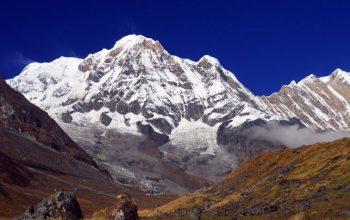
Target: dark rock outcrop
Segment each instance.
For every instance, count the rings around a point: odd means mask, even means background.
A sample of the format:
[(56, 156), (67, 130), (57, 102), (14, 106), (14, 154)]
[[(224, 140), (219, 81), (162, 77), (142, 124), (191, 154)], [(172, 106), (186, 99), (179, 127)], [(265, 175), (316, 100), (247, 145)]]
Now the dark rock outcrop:
[(111, 220), (139, 220), (138, 214), (137, 211), (137, 207), (136, 205), (131, 198), (131, 196), (126, 194), (121, 194), (123, 195), (118, 195), (117, 194), (115, 203), (111, 210), (110, 209), (108, 218)]
[(18, 220), (22, 220), (43, 219), (49, 219), (53, 218), (54, 219), (73, 220), (82, 219), (83, 216), (81, 210), (80, 206), (73, 192), (62, 191), (58, 191), (49, 197), (43, 200), (35, 207), (31, 206), (24, 214), (14, 219)]
[(137, 122), (137, 126), (140, 133), (149, 137), (153, 140), (160, 145), (162, 145), (168, 142), (169, 142), (169, 136), (165, 134), (159, 133), (155, 131), (154, 130), (152, 126), (148, 124), (144, 124), (140, 122)]
[(139, 102), (135, 101), (131, 103), (130, 107), (130, 111), (135, 114), (140, 114), (141, 110), (141, 106)]
[(105, 112), (101, 113), (100, 118), (101, 123), (107, 127), (111, 122), (112, 120), (112, 118), (105, 113), (103, 113)]
[(66, 123), (70, 123), (73, 119), (69, 112), (64, 112), (66, 113), (62, 113), (61, 116), (62, 121)]
[(169, 134), (171, 133), (172, 127), (169, 123), (168, 121), (163, 118), (158, 118), (154, 119), (150, 119), (146, 121), (151, 124), (162, 132), (162, 133)]
[(204, 112), (204, 106), (199, 103), (189, 103), (187, 109), (189, 118), (191, 118), (195, 120), (196, 120), (200, 119), (203, 116)]
[(118, 113), (123, 114), (123, 115), (128, 113), (129, 112), (130, 112), (128, 104), (124, 101), (120, 101), (117, 105), (117, 109), (116, 109)]

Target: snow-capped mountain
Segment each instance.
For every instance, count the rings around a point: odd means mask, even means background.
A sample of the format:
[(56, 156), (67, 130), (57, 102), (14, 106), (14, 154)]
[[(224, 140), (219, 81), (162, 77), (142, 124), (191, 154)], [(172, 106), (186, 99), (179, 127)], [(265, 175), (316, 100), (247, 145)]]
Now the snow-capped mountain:
[(62, 57), (50, 63), (34, 63), (25, 68), (21, 74), (9, 82), (11, 86), (22, 92), (29, 100), (49, 112), (54, 118), (67, 123), (73, 122), (81, 123), (85, 118), (93, 122), (99, 121), (105, 126), (121, 128), (125, 130), (137, 132), (136, 121), (147, 122), (162, 133), (169, 134), (184, 119), (195, 121), (199, 119), (210, 126), (234, 117), (244, 109), (250, 113), (251, 110), (260, 117), (271, 117), (259, 109), (258, 99), (236, 79), (234, 75), (223, 68), (217, 60), (209, 56), (205, 56), (196, 62), (170, 55), (157, 41), (141, 36), (130, 35), (121, 39), (109, 50), (105, 49), (84, 59)]
[[(308, 83), (309, 79), (283, 87), (280, 92), (268, 97), (256, 97), (235, 78), (234, 74), (223, 68), (217, 59), (206, 55), (196, 62), (171, 55), (163, 48), (159, 42), (139, 35), (130, 35), (121, 39), (110, 49), (104, 49), (83, 59), (62, 57), (49, 63), (31, 63), (16, 77), (7, 81), (11, 86), (22, 93), (30, 101), (46, 111), (59, 123), (61, 127), (103, 166), (108, 169), (116, 181), (132, 185), (137, 185), (149, 191), (181, 193), (207, 184), (204, 179), (215, 180), (230, 171), (242, 158), (234, 152), (220, 146), (226, 142), (217, 141), (222, 136), (219, 131), (225, 131), (226, 137), (233, 128), (246, 125), (250, 121), (249, 127), (255, 125), (254, 121), (280, 121), (289, 126), (301, 123), (293, 119), (289, 124), (289, 118), (298, 117), (305, 126), (314, 129), (349, 129), (349, 119), (350, 87), (348, 83), (349, 74), (344, 72), (319, 79), (315, 78), (312, 84)], [(322, 100), (318, 96), (326, 97), (333, 103)], [(328, 111), (334, 113), (327, 118)], [(292, 107), (296, 101), (300, 103)], [(258, 152), (244, 149), (243, 151)], [(323, 91), (318, 94), (318, 88)]]
[(297, 83), (293, 80), (288, 86), (283, 86), (279, 92), (275, 93), (268, 97), (261, 97), (263, 108), (268, 109), (271, 113), (285, 117), (298, 117), (304, 124), (313, 129), (328, 130), (348, 130), (350, 127), (350, 74), (337, 68), (330, 76), (318, 78), (314, 75), (309, 76)]

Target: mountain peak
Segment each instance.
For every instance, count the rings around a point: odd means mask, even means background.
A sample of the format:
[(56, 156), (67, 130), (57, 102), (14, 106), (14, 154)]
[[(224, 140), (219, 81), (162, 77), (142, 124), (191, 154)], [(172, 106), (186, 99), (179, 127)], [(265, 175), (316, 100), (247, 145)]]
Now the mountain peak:
[(337, 68), (330, 74), (332, 75), (339, 74), (344, 72), (346, 71), (341, 70), (343, 69)]
[(350, 76), (349, 72), (346, 72), (338, 68), (334, 71), (333, 71), (330, 77), (332, 79), (333, 79), (344, 82), (350, 85)]
[(198, 62), (199, 63), (203, 62), (207, 62), (211, 64), (216, 66), (219, 65), (220, 65), (220, 63), (218, 59), (209, 55), (205, 55), (203, 56), (202, 56)]
[(197, 62), (197, 66), (208, 70), (209, 69), (215, 68), (214, 69), (221, 66), (219, 60), (215, 58), (208, 55), (204, 55), (204, 56), (200, 58), (201, 59)]
[(147, 39), (148, 40), (154, 41), (153, 39), (147, 38), (142, 35), (138, 35), (132, 34), (123, 37), (116, 42), (114, 47), (124, 45), (122, 46), (129, 45), (134, 45), (142, 42)]
[(297, 84), (295, 80), (292, 80), (289, 85), (290, 87), (294, 87), (298, 85)]
[(319, 79), (313, 74), (310, 74), (310, 75), (306, 77), (297, 83), (298, 86), (300, 86), (311, 83), (316, 82), (314, 81)]
[(159, 41), (155, 40), (151, 38), (148, 38), (142, 35), (138, 35), (132, 34), (133, 35), (128, 35), (122, 38), (116, 42), (113, 48), (113, 49), (118, 48), (128, 49), (136, 47), (138, 48), (138, 47), (142, 46), (149, 49), (162, 49), (163, 51), (163, 48)]

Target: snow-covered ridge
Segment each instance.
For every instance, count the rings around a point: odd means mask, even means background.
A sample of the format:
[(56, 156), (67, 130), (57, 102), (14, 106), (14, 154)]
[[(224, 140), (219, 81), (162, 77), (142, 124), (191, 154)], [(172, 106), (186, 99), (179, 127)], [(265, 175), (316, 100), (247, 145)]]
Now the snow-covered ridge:
[(138, 35), (130, 35), (121, 39), (110, 49), (104, 49), (97, 53), (88, 55), (85, 59), (69, 58), (62, 57), (50, 63), (30, 64), (16, 78), (7, 81), (10, 85), (25, 95), (29, 100), (47, 111), (55, 120), (77, 123), (81, 123), (82, 118), (74, 118), (75, 112), (96, 112), (90, 117), (97, 117), (89, 121), (95, 121), (103, 115), (109, 117), (120, 118), (115, 116), (115, 111), (123, 117), (127, 126), (136, 128), (135, 124), (130, 124), (133, 118), (150, 123), (157, 129), (164, 133), (169, 133), (178, 125), (182, 118), (190, 120), (201, 120), (210, 126), (233, 117), (237, 111), (244, 106), (249, 106), (261, 115), (269, 115), (258, 108), (258, 99), (236, 79), (233, 74), (222, 67), (217, 59), (208, 55), (204, 56), (197, 62), (170, 55), (157, 41)]
[[(30, 101), (46, 110), (55, 118), (60, 120), (63, 112), (73, 113), (77, 108), (81, 111), (96, 111), (95, 118), (102, 114), (102, 107), (105, 106), (110, 112), (103, 110), (107, 116), (118, 110), (118, 103), (122, 103), (119, 108), (126, 110), (121, 112), (126, 121), (132, 121), (132, 117), (145, 120), (153, 120), (153, 126), (169, 134), (183, 118), (191, 119), (187, 111), (198, 111), (192, 113), (192, 119), (196, 120), (201, 119), (211, 126), (219, 122), (233, 117), (232, 110), (244, 107), (255, 110), (250, 113), (254, 119), (263, 115), (270, 117), (300, 117), (301, 106), (297, 106), (292, 110), (284, 104), (272, 104), (268, 102), (279, 93), (274, 94), (269, 97), (256, 97), (238, 81), (234, 74), (224, 69), (216, 58), (206, 55), (196, 62), (170, 55), (161, 45), (158, 41), (139, 35), (130, 35), (118, 40), (111, 49), (104, 49), (94, 54), (90, 54), (84, 59), (61, 57), (49, 63), (30, 63), (16, 78), (7, 81), (10, 85), (24, 94)], [(312, 74), (298, 82), (293, 81), (285, 88), (296, 88), (292, 91), (304, 91), (323, 105), (326, 103), (319, 98), (320, 94), (310, 92), (307, 88), (316, 84), (331, 84), (335, 82), (350, 85), (350, 74), (340, 69), (337, 69), (328, 76), (319, 78)], [(308, 115), (301, 120), (311, 127), (322, 129), (333, 129), (347, 128), (347, 124), (327, 126), (329, 118), (325, 117), (329, 112), (313, 109), (319, 113), (315, 116)], [(345, 99), (332, 85), (328, 90), (339, 100), (339, 94)], [(124, 116), (129, 113), (132, 103), (136, 114), (130, 118)], [(162, 106), (173, 106), (165, 110), (158, 110)], [(140, 114), (138, 108), (142, 108), (141, 117), (136, 115)], [(347, 119), (347, 115), (343, 115), (337, 119), (343, 118)], [(319, 119), (327, 121), (322, 124)], [(306, 105), (309, 97), (305, 97)], [(236, 121), (241, 121), (237, 117)], [(331, 124), (340, 124), (337, 122)]]
[(288, 86), (283, 86), (281, 90), (267, 97), (261, 97), (264, 108), (269, 109), (273, 113), (285, 117), (298, 117), (307, 127), (317, 130), (350, 130), (350, 73), (337, 68), (329, 76), (317, 77), (313, 74), (306, 77), (297, 83), (293, 80)]
[[(268, 97), (256, 97), (238, 81), (234, 74), (223, 68), (217, 59), (205, 54), (199, 61), (193, 61), (177, 57), (169, 54), (158, 41), (139, 35), (129, 35), (117, 41), (111, 49), (104, 49), (96, 53), (89, 55), (84, 59), (61, 57), (49, 63), (30, 63), (16, 78), (6, 81), (13, 87), (21, 92), (32, 102), (47, 111), (56, 119), (61, 121), (63, 115), (70, 116), (75, 112), (87, 112), (94, 111), (95, 122), (103, 113), (109, 117), (116, 117), (114, 112), (124, 117), (128, 127), (134, 127), (135, 132), (137, 128), (129, 123), (133, 118), (150, 123), (162, 132), (169, 133), (176, 127), (183, 117), (192, 120), (201, 120), (211, 126), (221, 121), (232, 119), (237, 122), (244, 118), (267, 118), (300, 117), (302, 109), (299, 105), (285, 103), (294, 94), (288, 94), (282, 99), (280, 94), (283, 90)], [(335, 82), (350, 85), (350, 74), (342, 70), (337, 69), (328, 76), (319, 78), (312, 74), (298, 82), (292, 81), (284, 90), (292, 88), (299, 93), (298, 97), (304, 100), (309, 109), (315, 108), (308, 98), (312, 98), (321, 103), (321, 109), (315, 109), (316, 117), (311, 113), (300, 119), (310, 127), (321, 129), (330, 129), (334, 130), (348, 128), (347, 123), (332, 122), (332, 126), (326, 126), (330, 118), (324, 116), (330, 113), (325, 111), (324, 104), (329, 112), (336, 112), (320, 97), (325, 93), (333, 95), (338, 101), (340, 96), (348, 100), (332, 86)], [(330, 86), (329, 91), (317, 94), (321, 91), (312, 91), (309, 87), (318, 84)], [(245, 115), (252, 115), (234, 119), (236, 112), (242, 107), (253, 110)], [(346, 120), (348, 115), (336, 116), (337, 120)], [(72, 118), (73, 122), (79, 123), (79, 118)], [(278, 95), (279, 104), (275, 100)], [(295, 105), (294, 110), (289, 109)]]

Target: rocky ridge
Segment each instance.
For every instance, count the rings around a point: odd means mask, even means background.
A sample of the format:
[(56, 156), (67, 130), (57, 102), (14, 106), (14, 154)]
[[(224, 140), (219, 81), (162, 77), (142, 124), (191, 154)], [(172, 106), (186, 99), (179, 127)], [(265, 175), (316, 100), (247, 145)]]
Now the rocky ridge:
[(324, 77), (317, 78), (315, 75), (311, 75), (297, 83), (294, 81), (288, 85), (282, 87), (280, 91), (267, 97), (261, 97), (264, 108), (268, 109), (271, 113), (279, 115), (283, 117), (295, 117), (300, 119), (306, 126), (315, 130), (349, 130), (350, 126), (350, 74), (340, 69), (336, 69), (331, 75)]

